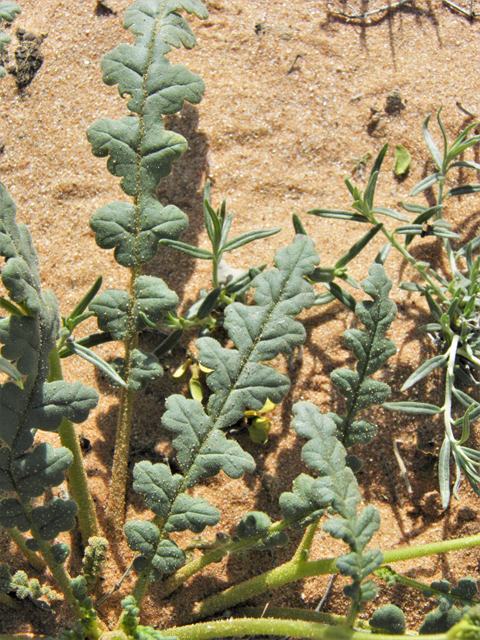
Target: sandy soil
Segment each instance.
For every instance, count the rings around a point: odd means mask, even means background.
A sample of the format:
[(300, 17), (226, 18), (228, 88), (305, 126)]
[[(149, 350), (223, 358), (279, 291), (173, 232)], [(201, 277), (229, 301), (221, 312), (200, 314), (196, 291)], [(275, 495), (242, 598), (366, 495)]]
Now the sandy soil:
[[(351, 175), (364, 188), (366, 175), (358, 160), (367, 156), (366, 171), (385, 142), (391, 144), (379, 185), (377, 203), (394, 207), (430, 169), (420, 128), (426, 115), (443, 106), (443, 120), (451, 139), (470, 121), (457, 105), (479, 114), (480, 26), (436, 0), (416, 0), (360, 26), (327, 16), (327, 3), (316, 0), (210, 0), (208, 21), (191, 20), (199, 45), (191, 52), (175, 52), (170, 59), (181, 61), (204, 78), (208, 89), (199, 107), (188, 106), (168, 124), (187, 138), (190, 149), (158, 191), (161, 202), (176, 204), (191, 217), (183, 240), (208, 247), (202, 216), (202, 191), (207, 176), (212, 182), (212, 200), (217, 206), (224, 197), (235, 216), (234, 233), (260, 227), (283, 226), (282, 234), (234, 253), (230, 261), (235, 268), (271, 260), (276, 249), (292, 239), (291, 214), (297, 212), (317, 246), (323, 265), (332, 265), (363, 231), (358, 225), (322, 220), (305, 215), (313, 207), (348, 207), (349, 201), (344, 179)], [(122, 196), (118, 183), (105, 169), (105, 161), (92, 157), (84, 130), (99, 116), (123, 117), (126, 107), (116, 91), (102, 84), (99, 63), (105, 53), (131, 36), (121, 28), (127, 0), (108, 0), (108, 11), (93, 0), (23, 0), (23, 14), (14, 24), (40, 37), (44, 62), (33, 81), (20, 92), (12, 75), (0, 82), (0, 177), (17, 203), (20, 219), (29, 225), (39, 254), (44, 285), (55, 290), (65, 316), (101, 273), (106, 287), (125, 287), (128, 273), (96, 245), (87, 220), (98, 207)], [(407, 419), (378, 410), (370, 416), (378, 422), (379, 434), (374, 445), (359, 453), (366, 465), (358, 477), (366, 500), (381, 510), (382, 528), (373, 545), (383, 549), (478, 533), (479, 498), (463, 483), (460, 498), (444, 513), (438, 507), (436, 468), (438, 447), (443, 435), (441, 422), (430, 419)], [(274, 520), (279, 517), (278, 498), (301, 470), (299, 441), (289, 430), (291, 404), (301, 398), (316, 402), (323, 412), (342, 407), (328, 377), (334, 368), (355, 363), (342, 345), (342, 333), (353, 321), (338, 303), (304, 313), (309, 342), (300, 366), (290, 368), (293, 389), (282, 406), (275, 409), (272, 436), (262, 448), (241, 435), (241, 443), (258, 458), (258, 471), (236, 482), (221, 475), (205, 483), (198, 491), (226, 512), (217, 530), (232, 532), (240, 517), (253, 508), (266, 510)], [(289, 558), (293, 550), (289, 547), (246, 563), (237, 558), (225, 560), (163, 603), (154, 587), (146, 601), (144, 620), (161, 627), (188, 622), (189, 605), (228, 584), (238, 582)], [(80, 430), (93, 444), (85, 459), (102, 523), (113, 449), (118, 396), (85, 362), (66, 361), (65, 377), (98, 387), (103, 395), (97, 411)], [(388, 265), (399, 313), (390, 335), (400, 350), (380, 375), (393, 388), (393, 400), (403, 398), (398, 389), (421, 360), (433, 352), (429, 341), (415, 329), (425, 319), (425, 309), (417, 299), (399, 290), (397, 284), (412, 274), (400, 260), (392, 259)], [(139, 400), (133, 427), (132, 464), (147, 456), (153, 462), (171, 450), (157, 417), (172, 385), (154, 384)], [(187, 305), (209, 281), (209, 265), (165, 250), (144, 271), (164, 278)], [(474, 549), (396, 566), (406, 575), (425, 581), (479, 576), (478, 552)], [(0, 604), (0, 633), (27, 632), (57, 634), (67, 613), (60, 603), (54, 603), (55, 614), (23, 602), (13, 616)], [(257, 598), (256, 604), (314, 608), (325, 590), (327, 580), (312, 579)], [(405, 588), (389, 589), (381, 585), (375, 608), (390, 600), (408, 611), (411, 629), (433, 605)], [(467, 240), (478, 234), (478, 199), (470, 196), (448, 205), (447, 218)], [(97, 597), (112, 588), (133, 554), (118, 540), (105, 571)], [(393, 148), (401, 142), (412, 154), (412, 167), (406, 179), (398, 182), (393, 173)], [(128, 581), (100, 609), (105, 622), (112, 625), (132, 581)], [(362, 280), (382, 242), (378, 237), (356, 262), (351, 275)], [(437, 242), (427, 239), (416, 242), (415, 252), (443, 269)], [(408, 495), (392, 450), (394, 440), (403, 440), (400, 448), (414, 491)], [(323, 610), (342, 613), (346, 608), (340, 579), (335, 585)], [(416, 390), (412, 396), (442, 404), (437, 379)], [(311, 553), (316, 558), (332, 554), (332, 539), (320, 536)], [(386, 99), (397, 90), (405, 107), (397, 113), (385, 114)], [(352, 1), (349, 6), (371, 11), (388, 2)], [(145, 510), (138, 498), (130, 494), (129, 516)], [(0, 558), (9, 551), (7, 536), (0, 532)], [(118, 352), (116, 346), (99, 350), (106, 358)], [(23, 560), (16, 555), (11, 566), (25, 568)], [(347, 10), (346, 2), (332, 3), (332, 7)], [(458, 179), (479, 181), (463, 172)], [(472, 434), (472, 445), (478, 447), (478, 433)]]

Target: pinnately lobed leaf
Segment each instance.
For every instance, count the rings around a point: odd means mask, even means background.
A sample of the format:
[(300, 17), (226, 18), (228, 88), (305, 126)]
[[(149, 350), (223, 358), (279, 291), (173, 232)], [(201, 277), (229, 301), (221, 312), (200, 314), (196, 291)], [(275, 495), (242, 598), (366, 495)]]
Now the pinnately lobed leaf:
[[(329, 416), (320, 414), (319, 409), (309, 402), (300, 402), (294, 405), (293, 410), (295, 416), (292, 425), (297, 434), (307, 438), (308, 442), (302, 448), (302, 458), (309, 467), (314, 468), (321, 477), (314, 481), (310, 488), (302, 479), (307, 495), (314, 497), (319, 494), (325, 501), (321, 506), (330, 506), (338, 514), (324, 522), (322, 529), (337, 539), (341, 539), (349, 545), (351, 553), (335, 560), (340, 573), (351, 577), (354, 585), (348, 585), (344, 590), (345, 595), (360, 602), (372, 599), (376, 593), (373, 583), (360, 583), (383, 563), (383, 554), (375, 549), (365, 552), (365, 548), (380, 525), (380, 514), (371, 504), (364, 508), (357, 514), (357, 508), (361, 498), (356, 478), (346, 462), (346, 449), (336, 437), (336, 425)], [(283, 494), (280, 503), (290, 507), (287, 500), (288, 494)], [(309, 503), (304, 499), (305, 507)]]
[[(218, 523), (219, 512), (205, 501), (186, 494), (186, 490), (193, 487), (203, 478), (211, 477), (222, 471), (231, 478), (240, 478), (245, 471), (254, 471), (254, 459), (235, 440), (227, 439), (223, 429), (244, 415), (245, 408), (261, 410), (268, 399), (274, 403), (279, 402), (289, 389), (289, 379), (258, 360), (273, 358), (281, 352), (289, 353), (305, 339), (305, 330), (294, 318), (305, 308), (313, 305), (315, 295), (312, 286), (305, 278), (315, 267), (319, 260), (312, 241), (307, 236), (297, 236), (292, 245), (277, 252), (275, 259), (276, 268), (259, 275), (254, 279), (256, 307), (235, 303), (228, 306), (226, 326), (237, 349), (224, 349), (214, 340), (205, 337), (198, 341), (201, 363), (213, 371), (206, 380), (213, 392), (206, 410), (199, 401), (187, 399), (179, 395), (170, 396), (166, 403), (167, 410), (162, 419), (164, 426), (173, 433), (173, 443), (182, 474), (172, 475), (169, 468), (162, 464), (139, 463), (134, 470), (134, 488), (142, 494), (153, 512), (164, 519), (165, 532), (189, 529), (196, 532)], [(144, 560), (138, 560), (136, 565), (149, 579), (162, 572), (150, 573), (154, 565), (153, 556)], [(271, 545), (285, 544), (286, 535), (272, 537)]]
[(353, 351), (358, 361), (356, 371), (344, 369), (334, 371), (330, 377), (346, 400), (346, 415), (341, 417), (334, 414), (329, 414), (336, 424), (345, 446), (350, 447), (356, 444), (367, 444), (376, 433), (376, 427), (366, 420), (355, 420), (357, 414), (373, 404), (381, 405), (390, 393), (390, 387), (385, 383), (368, 377), (375, 373), (396, 351), (396, 345), (389, 339), (384, 336), (396, 316), (396, 304), (388, 298), (392, 283), (381, 264), (373, 264), (369, 271), (369, 277), (362, 282), (362, 288), (373, 300), (356, 303), (355, 312), (364, 325), (366, 330), (351, 329), (344, 332), (345, 345)]
[(313, 306), (315, 298), (313, 286), (304, 278), (313, 271), (319, 260), (312, 241), (304, 235), (297, 235), (292, 245), (276, 252), (274, 263), (278, 267), (259, 274), (251, 285), (256, 288), (254, 299), (258, 306), (247, 306), (239, 302), (229, 305), (226, 311), (225, 325), (237, 349), (225, 349), (209, 337), (198, 340), (200, 363), (212, 371), (207, 378), (207, 384), (213, 392), (209, 400), (208, 411), (219, 428), (227, 427), (241, 418), (246, 408), (258, 411), (264, 406), (267, 399), (276, 404), (284, 397), (289, 387), (289, 379), (260, 362), (272, 359), (280, 353), (289, 354), (305, 340), (305, 329), (295, 318), (303, 309)]
[[(136, 282), (133, 313), (137, 330), (144, 328), (145, 324), (141, 317), (142, 313), (153, 323), (160, 321), (164, 314), (178, 306), (178, 296), (168, 288), (166, 284), (158, 278), (147, 276), (140, 276)], [(126, 291), (108, 289), (97, 296), (90, 305), (90, 309), (96, 314), (101, 331), (109, 331), (114, 339), (121, 340), (127, 336), (129, 329), (129, 309), (132, 302), (132, 296)]]
[[(0, 320), (0, 341), (3, 345), (2, 357), (14, 364), (21, 377), (5, 381), (0, 387), (0, 490), (11, 495), (0, 500), (0, 525), (9, 529), (16, 528), (22, 532), (31, 529), (35, 537), (47, 541), (52, 540), (62, 531), (67, 531), (74, 527), (77, 505), (73, 501), (56, 498), (47, 504), (31, 508), (30, 501), (42, 495), (44, 491), (63, 482), (65, 473), (72, 463), (73, 454), (65, 447), (55, 449), (47, 443), (33, 444), (36, 430), (57, 431), (64, 419), (74, 422), (83, 422), (98, 402), (98, 393), (78, 382), (71, 384), (63, 380), (50, 381), (50, 355), (56, 346), (60, 323), (57, 301), (52, 292), (42, 292), (38, 268), (38, 261), (28, 229), (16, 223), (16, 207), (3, 185), (0, 185), (0, 254), (7, 261), (2, 273), (2, 281), (16, 307), (12, 305), (12, 314)], [(53, 556), (65, 558), (65, 550), (52, 547)]]
[(186, 20), (179, 12), (183, 9), (204, 19), (209, 15), (202, 3), (196, 0), (137, 0), (125, 13), (124, 26), (137, 35), (134, 45), (122, 44), (106, 55), (101, 62), (104, 82), (109, 85), (117, 84), (120, 96), (129, 95), (128, 107), (133, 114), (116, 121), (106, 117), (94, 123), (86, 133), (96, 157), (108, 157), (107, 168), (115, 176), (122, 177), (121, 188), (134, 199), (134, 203), (116, 202), (102, 207), (92, 217), (90, 223), (96, 235), (96, 241), (102, 248), (115, 249), (115, 259), (126, 268), (151, 261), (156, 255), (159, 240), (165, 239), (176, 240), (187, 226), (187, 217), (175, 206), (163, 207), (151, 194), (161, 179), (170, 174), (173, 162), (179, 159), (187, 147), (186, 139), (174, 132), (165, 130), (163, 116), (179, 112), (186, 101), (196, 105), (201, 99), (206, 86), (201, 78), (181, 65), (171, 65), (166, 55), (175, 47), (193, 47), (197, 41)]

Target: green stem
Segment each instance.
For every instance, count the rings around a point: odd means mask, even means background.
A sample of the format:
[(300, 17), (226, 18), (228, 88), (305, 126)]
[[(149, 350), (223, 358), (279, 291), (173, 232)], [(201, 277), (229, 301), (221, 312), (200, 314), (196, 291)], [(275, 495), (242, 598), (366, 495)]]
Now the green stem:
[(218, 287), (219, 286), (218, 279), (218, 265), (219, 261), (217, 256), (215, 255), (212, 262), (212, 284), (214, 289)]
[(401, 549), (388, 551), (384, 553), (384, 560), (383, 565), (406, 560), (458, 550), (480, 546), (480, 534), (477, 535), (426, 544), (412, 547), (406, 547)]
[(308, 559), (309, 552), (320, 520), (318, 517), (315, 521), (306, 528), (304, 535), (292, 559), (293, 560), (298, 562), (305, 561)]
[[(322, 624), (335, 625), (340, 625), (345, 622), (345, 617), (314, 610), (277, 607), (270, 606), (266, 607), (244, 607), (235, 611), (238, 616), (243, 616), (253, 618), (263, 618), (267, 615), (270, 618), (293, 620), (303, 620)], [(358, 626), (365, 629), (372, 630), (367, 622), (359, 620)]]
[(76, 616), (80, 621), (84, 615), (80, 606), (73, 594), (70, 577), (64, 566), (56, 561), (52, 551), (51, 545), (46, 541), (41, 538), (38, 528), (34, 523), (29, 511), (24, 507), (25, 514), (29, 522), (31, 532), (34, 538), (39, 545), (39, 549), (49, 569), (63, 593), (66, 600), (70, 605)]
[[(122, 388), (119, 415), (115, 440), (115, 449), (112, 470), (112, 477), (110, 486), (106, 513), (110, 525), (117, 534), (122, 530), (124, 522), (126, 490), (130, 444), (131, 425), (133, 416), (133, 391), (128, 388)], [(137, 347), (138, 335), (135, 326), (134, 310), (136, 285), (138, 278), (141, 274), (141, 266), (137, 266), (132, 269), (130, 288), (131, 301), (129, 314), (130, 322), (128, 336), (125, 341), (125, 380), (128, 386), (131, 371), (133, 351)]]
[[(443, 293), (434, 280), (426, 271), (423, 267), (419, 266), (414, 257), (409, 253), (407, 249), (398, 242), (393, 234), (392, 234), (382, 225), (381, 231), (389, 241), (401, 254), (420, 274), (435, 292), (435, 293), (442, 301), (447, 302), (448, 300), (447, 296)], [(379, 224), (379, 222), (373, 215), (373, 224)]]
[[(357, 600), (352, 600), (350, 606), (344, 625), (345, 628), (353, 629), (355, 625), (358, 613), (359, 601)], [(360, 584), (358, 584), (359, 594), (360, 592)]]
[[(267, 531), (247, 539), (229, 541), (223, 546), (201, 556), (185, 565), (162, 583), (162, 597), (167, 597), (177, 589), (187, 580), (210, 564), (219, 562), (225, 556), (244, 551), (267, 535), (281, 531), (295, 523), (299, 519), (284, 519), (271, 525)], [(303, 538), (302, 543), (306, 540), (307, 532)]]
[(293, 559), (281, 566), (237, 585), (233, 586), (218, 594), (214, 594), (203, 601), (195, 605), (193, 612), (196, 617), (202, 618), (232, 607), (250, 598), (285, 584), (309, 577), (337, 572), (334, 558), (310, 562), (301, 562)]
[[(236, 637), (262, 635), (291, 636), (295, 638), (308, 638), (321, 640), (325, 639), (332, 640), (364, 640), (367, 636), (365, 632), (348, 629), (342, 626), (327, 626), (312, 622), (300, 620), (281, 620), (273, 618), (264, 618), (256, 619), (243, 618), (235, 619), (214, 621), (187, 626), (168, 629), (168, 633), (180, 640), (205, 640), (226, 637)], [(412, 636), (405, 636), (382, 634), (375, 633), (375, 640), (406, 640)], [(447, 634), (438, 634), (436, 635), (422, 635), (422, 640), (447, 640)]]
[[(332, 573), (337, 573), (334, 557), (310, 562), (300, 562), (292, 560), (266, 573), (234, 586), (218, 594), (214, 594), (195, 606), (193, 612), (196, 617), (204, 617), (234, 606), (254, 596), (258, 595), (287, 583), (310, 577)], [(480, 546), (480, 535), (405, 548), (385, 552), (383, 566), (395, 562), (462, 549)]]
[[(69, 482), (72, 495), (79, 508), (78, 513), (78, 518), (84, 542), (87, 544), (90, 537), (100, 535), (98, 522), (96, 517), (95, 506), (90, 491), (79, 440), (76, 430), (72, 422), (64, 418), (59, 428), (59, 433), (62, 445), (70, 450), (73, 456), (73, 462), (68, 471)], [(50, 366), (50, 374), (49, 381), (54, 381), (63, 380), (63, 375), (58, 351), (55, 346), (49, 356)]]
[[(391, 579), (385, 578), (381, 575), (381, 570), (374, 571), (374, 575), (384, 581), (391, 586), (390, 580), (393, 579), (395, 583), (401, 584), (420, 591), (422, 592), (429, 591), (435, 595), (439, 595), (441, 596), (446, 595), (441, 591), (431, 586), (412, 579), (395, 572), (389, 567), (388, 568), (392, 572), (389, 578)], [(449, 597), (454, 599), (460, 603), (468, 603), (471, 607), (479, 604), (479, 600), (469, 600), (453, 594), (449, 593)]]
[(33, 567), (40, 572), (43, 572), (45, 569), (45, 564), (40, 556), (35, 552), (29, 549), (28, 548), (25, 543), (25, 537), (16, 529), (7, 529), (8, 533), (24, 556)]

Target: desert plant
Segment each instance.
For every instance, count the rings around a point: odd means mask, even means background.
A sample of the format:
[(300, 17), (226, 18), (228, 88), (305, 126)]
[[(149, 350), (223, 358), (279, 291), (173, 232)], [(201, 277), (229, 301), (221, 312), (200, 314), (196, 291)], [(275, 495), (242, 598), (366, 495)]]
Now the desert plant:
[[(356, 638), (376, 629), (384, 639), (404, 634), (405, 622), (396, 608), (381, 609), (367, 625), (357, 614), (377, 594), (372, 575), (394, 582), (402, 579), (385, 564), (480, 544), (480, 535), (385, 552), (367, 548), (382, 521), (373, 505), (364, 506), (355, 473), (363, 463), (346, 448), (372, 441), (376, 427), (360, 413), (387, 400), (391, 388), (372, 377), (397, 349), (386, 334), (396, 315), (395, 304), (388, 298), (392, 284), (381, 264), (373, 264), (361, 286), (370, 299), (357, 302), (348, 294), (344, 298), (365, 328), (345, 332), (345, 343), (357, 359), (356, 371), (342, 369), (331, 376), (345, 399), (345, 415), (323, 414), (310, 402), (295, 403), (292, 427), (305, 442), (301, 455), (311, 474), (301, 473), (278, 500), (283, 519), (272, 523), (269, 514), (257, 511), (243, 515), (232, 538), (223, 537), (190, 559), (174, 535), (182, 531), (198, 534), (220, 522), (221, 512), (193, 490), (204, 479), (222, 473), (233, 479), (255, 469), (255, 460), (226, 430), (252, 411), (256, 416), (267, 406), (281, 402), (289, 390), (291, 380), (271, 364), (280, 354), (289, 355), (305, 341), (306, 332), (297, 315), (342, 290), (332, 281), (336, 277), (352, 283), (345, 267), (383, 226), (378, 224), (329, 270), (321, 270), (316, 249), (296, 216), (294, 242), (277, 250), (272, 268), (262, 265), (231, 273), (222, 261), (225, 252), (275, 233), (278, 229), (251, 231), (228, 240), (232, 219), (223, 203), (217, 212), (212, 208), (207, 184), (204, 203), (205, 223), (212, 246), (210, 253), (177, 240), (188, 220), (177, 207), (160, 205), (151, 193), (187, 146), (181, 135), (165, 130), (163, 117), (180, 110), (185, 100), (197, 104), (204, 90), (203, 80), (183, 67), (170, 65), (166, 56), (173, 46), (193, 47), (195, 38), (181, 9), (205, 19), (207, 12), (200, 0), (137, 0), (125, 13), (125, 24), (136, 36), (135, 45), (121, 45), (103, 58), (104, 81), (127, 96), (131, 114), (119, 121), (103, 118), (87, 130), (94, 155), (108, 158), (107, 167), (133, 201), (108, 204), (92, 215), (91, 224), (100, 248), (114, 249), (117, 262), (131, 271), (130, 291), (103, 290), (100, 277), (68, 316), (61, 318), (54, 294), (42, 289), (36, 254), (28, 228), (16, 221), (16, 206), (4, 187), (0, 187), (0, 253), (6, 262), (1, 275), (6, 294), (0, 300), (4, 315), (0, 321), (2, 383), (0, 396), (0, 523), (35, 569), (50, 571), (57, 591), (20, 571), (12, 574), (7, 563), (0, 564), (0, 602), (7, 606), (16, 598), (63, 598), (71, 608), (72, 626), (59, 634), (60, 639), (210, 638), (258, 633), (323, 638), (334, 636)], [(165, 463), (138, 462), (133, 469), (133, 489), (142, 497), (151, 513), (149, 519), (124, 521), (129, 435), (135, 392), (164, 373), (157, 356), (167, 353), (191, 327), (198, 327), (198, 361), (206, 375), (207, 394), (197, 399), (171, 394), (161, 422), (172, 435), (178, 473)], [(77, 382), (70, 384), (62, 379), (61, 359), (74, 354), (97, 366), (122, 390), (105, 537), (101, 537), (74, 424), (83, 422), (99, 400), (97, 392)], [(152, 582), (161, 581), (164, 598), (209, 565), (229, 555), (268, 550), (291, 543), (289, 533), (298, 542), (290, 561), (192, 605), (193, 625), (161, 631), (141, 624), (141, 606)], [(308, 577), (338, 573), (350, 579), (343, 591), (350, 604), (347, 616), (270, 608), (267, 619), (260, 610), (249, 608), (247, 617), (199, 622), (278, 586)], [(142, 265), (154, 258), (161, 243), (212, 262), (212, 287), (181, 317), (176, 313), (178, 298), (161, 279), (142, 275)], [(410, 586), (438, 597), (440, 611), (425, 623), (435, 639), (479, 637), (479, 616), (472, 581), (451, 585), (423, 585), (411, 582)], [(100, 614), (94, 586), (105, 562), (111, 562), (107, 539), (123, 534), (135, 555), (131, 565), (137, 576), (132, 592), (123, 598), (121, 615), (109, 629)], [(66, 561), (73, 550), (57, 536), (75, 528), (77, 514), (85, 545), (82, 571), (73, 577)], [(316, 560), (309, 557), (314, 536), (323, 532), (346, 543), (347, 554)], [(146, 327), (168, 331), (152, 354), (138, 349), (138, 332)], [(108, 364), (92, 347), (113, 340), (124, 341), (124, 357)], [(95, 314), (101, 332), (76, 341), (73, 334), (80, 323)], [(72, 498), (53, 497), (51, 489), (63, 483), (67, 471)], [(56, 448), (41, 440), (41, 431), (58, 432), (63, 446)], [(331, 290), (317, 296), (312, 282), (324, 279)], [(200, 547), (193, 537), (190, 548)]]
[[(388, 241), (378, 258), (379, 262), (385, 263), (391, 247), (395, 248), (414, 268), (421, 278), (421, 282), (407, 282), (400, 284), (401, 288), (424, 297), (431, 313), (431, 321), (419, 328), (431, 336), (438, 354), (420, 365), (403, 384), (402, 391), (408, 390), (436, 369), (445, 369), (444, 386), (444, 402), (441, 407), (432, 403), (406, 401), (384, 403), (385, 408), (411, 414), (432, 415), (442, 413), (444, 417), (445, 435), (440, 453), (438, 473), (443, 506), (447, 507), (450, 500), (450, 456), (453, 455), (456, 469), (456, 479), (452, 493), (457, 499), (459, 486), (464, 473), (475, 492), (480, 495), (480, 452), (464, 445), (469, 438), (471, 425), (480, 417), (480, 405), (467, 389), (479, 385), (475, 374), (480, 368), (479, 318), (480, 256), (474, 257), (480, 243), (478, 237), (454, 249), (451, 243), (461, 241), (461, 237), (453, 231), (443, 214), (447, 199), (479, 192), (480, 184), (470, 184), (457, 186), (445, 191), (446, 175), (456, 167), (479, 170), (479, 163), (462, 159), (464, 152), (480, 142), (480, 135), (467, 136), (477, 126), (473, 122), (449, 145), (439, 110), (437, 119), (443, 140), (443, 155), (428, 130), (430, 115), (424, 121), (423, 134), (436, 170), (413, 188), (410, 195), (415, 196), (436, 187), (435, 201), (428, 206), (401, 202), (403, 210), (416, 215), (413, 221), (397, 210), (374, 205), (375, 190), (379, 174), (388, 146), (384, 146), (373, 165), (367, 185), (363, 193), (347, 179), (346, 184), (353, 198), (352, 210), (313, 209), (309, 213), (322, 217), (355, 221), (373, 225), (372, 230), (361, 241), (362, 249), (379, 230), (383, 233)], [(442, 273), (414, 257), (409, 248), (414, 236), (435, 236), (444, 250), (449, 268), (448, 273)], [(330, 270), (325, 270), (321, 275), (332, 282), (326, 285), (331, 297), (317, 299), (321, 303), (335, 297), (351, 309), (353, 303), (351, 295), (332, 280), (339, 276), (348, 281), (344, 261)], [(379, 220), (379, 216), (387, 216), (403, 223), (391, 231)], [(396, 236), (405, 236), (403, 244)]]

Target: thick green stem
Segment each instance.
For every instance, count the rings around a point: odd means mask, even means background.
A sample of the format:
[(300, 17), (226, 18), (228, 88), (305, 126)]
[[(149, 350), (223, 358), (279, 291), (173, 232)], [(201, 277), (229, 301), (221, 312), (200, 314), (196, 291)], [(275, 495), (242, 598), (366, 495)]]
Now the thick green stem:
[[(78, 513), (78, 518), (84, 542), (86, 545), (90, 537), (100, 535), (98, 522), (96, 517), (95, 506), (90, 491), (79, 440), (76, 430), (72, 422), (64, 418), (59, 429), (59, 433), (62, 445), (70, 450), (73, 456), (73, 462), (68, 471), (69, 482), (72, 495), (79, 508)], [(56, 346), (52, 351), (49, 357), (50, 363), (50, 381), (63, 380), (63, 377), (59, 355)]]
[[(335, 558), (306, 562), (291, 561), (264, 574), (251, 579), (212, 596), (197, 604), (194, 609), (194, 616), (199, 617), (204, 617), (234, 606), (254, 596), (258, 595), (287, 583), (310, 577), (332, 573), (337, 573)], [(480, 535), (405, 548), (384, 552), (384, 565), (400, 561), (462, 549), (480, 546)]]
[[(124, 523), (126, 488), (130, 447), (130, 438), (133, 413), (133, 391), (128, 388), (122, 388), (118, 421), (115, 442), (115, 449), (112, 470), (112, 478), (110, 486), (106, 513), (110, 525), (116, 533), (121, 531)], [(135, 293), (137, 281), (141, 273), (141, 267), (137, 266), (132, 271), (130, 286), (131, 301), (129, 314), (130, 322), (128, 337), (125, 341), (125, 372), (124, 379), (128, 386), (131, 370), (133, 352), (138, 343), (138, 335), (134, 325), (135, 321), (134, 315)]]
[(430, 543), (413, 547), (406, 547), (401, 549), (388, 551), (384, 553), (384, 565), (396, 562), (442, 553), (446, 553), (452, 551), (480, 546), (480, 534), (462, 538)]
[(283, 565), (263, 574), (211, 596), (196, 605), (193, 610), (194, 615), (201, 618), (212, 615), (217, 612), (234, 606), (254, 596), (276, 588), (282, 585), (308, 577), (337, 572), (334, 558), (311, 562), (302, 562), (291, 560)]
[[(306, 609), (299, 609), (283, 607), (275, 607), (270, 605), (267, 607), (246, 607), (236, 610), (236, 615), (254, 618), (263, 618), (267, 616), (270, 618), (293, 620), (301, 620), (331, 625), (340, 625), (345, 622), (345, 617), (314, 610)], [(360, 620), (357, 627), (372, 630), (367, 622)]]
[[(325, 639), (332, 640), (363, 640), (367, 637), (365, 632), (352, 630), (342, 626), (327, 626), (312, 622), (300, 620), (281, 620), (273, 618), (267, 618), (253, 619), (243, 618), (208, 622), (182, 627), (169, 628), (168, 633), (180, 640), (205, 640), (223, 637), (236, 637), (262, 635), (290, 636), (296, 638), (308, 638), (321, 640)], [(412, 636), (405, 636), (382, 634), (375, 633), (375, 640), (405, 640)], [(437, 635), (422, 635), (422, 640), (447, 640), (447, 634), (439, 634)]]

